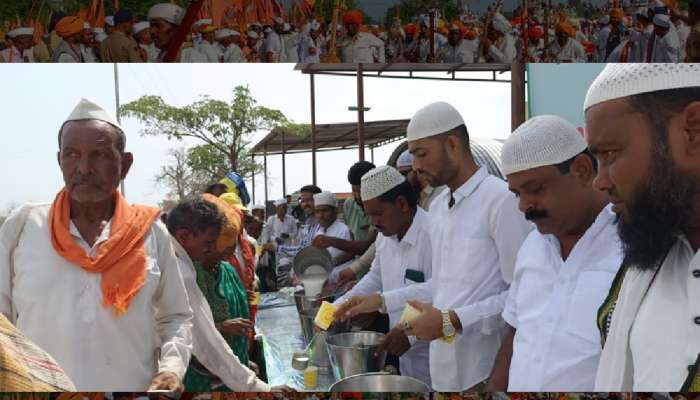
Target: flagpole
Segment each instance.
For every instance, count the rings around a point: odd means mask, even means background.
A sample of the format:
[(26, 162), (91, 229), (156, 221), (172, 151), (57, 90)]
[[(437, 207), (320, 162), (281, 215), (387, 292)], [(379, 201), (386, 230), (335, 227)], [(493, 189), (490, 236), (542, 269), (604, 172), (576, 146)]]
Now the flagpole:
[[(114, 85), (115, 89), (116, 109), (116, 114), (117, 122), (121, 125), (120, 115), (119, 113), (120, 105), (119, 92), (118, 69), (118, 63), (114, 63)], [(121, 191), (123, 196), (126, 196), (125, 191), (125, 185), (124, 180), (121, 180)]]

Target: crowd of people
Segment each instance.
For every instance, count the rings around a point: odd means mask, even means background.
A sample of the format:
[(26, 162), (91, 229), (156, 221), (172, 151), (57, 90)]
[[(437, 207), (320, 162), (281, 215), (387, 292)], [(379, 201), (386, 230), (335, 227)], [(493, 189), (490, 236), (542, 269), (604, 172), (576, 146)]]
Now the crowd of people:
[(334, 264), (326, 286), (346, 292), (335, 301), (337, 322), (381, 314), (387, 321), (380, 349), (397, 358), (398, 373), (421, 380), (438, 392), (671, 392), (700, 390), (700, 266), (697, 251), (700, 246), (700, 64), (608, 64), (589, 88), (585, 102), (585, 136), (561, 116), (533, 116), (505, 140), (500, 157), (504, 181), (476, 163), (470, 149), (470, 135), (462, 115), (447, 102), (435, 102), (416, 111), (407, 128), (408, 150), (388, 166), (359, 161), (347, 170), (352, 196), (340, 205), (335, 194), (310, 184), (300, 188), (298, 220), (289, 214), (290, 196), (276, 201), (274, 215), (265, 216), (265, 207), (252, 205), (243, 179), (233, 171), (195, 198), (184, 201), (166, 213), (154, 207), (130, 205), (117, 189), (135, 159), (126, 149), (126, 135), (116, 118), (92, 102), (83, 99), (58, 130), (59, 162), (65, 185), (51, 204), (25, 204), (0, 227), (0, 383), (3, 390), (33, 387), (60, 390), (116, 391), (168, 390), (265, 392), (290, 390), (286, 387), (271, 387), (261, 379), (251, 351), (258, 292), (300, 283), (288, 264), (297, 252), (309, 245), (329, 250)]
[(321, 19), (310, 19), (299, 26), (279, 15), (269, 22), (255, 22), (241, 26), (216, 26), (211, 19), (201, 19), (193, 24), (184, 42), (178, 42), (168, 59), (166, 52), (179, 38), (177, 34), (186, 11), (173, 3), (157, 4), (143, 17), (134, 16), (126, 9), (107, 17), (104, 27), (95, 27), (79, 16), (68, 16), (60, 12), (53, 14), (46, 34), (39, 39), (31, 26), (18, 26), (8, 32), (4, 41), (0, 37), (0, 62), (198, 62), (205, 63), (228, 62), (271, 62), (308, 63), (329, 62), (358, 63), (458, 63), (571, 62), (700, 62), (700, 2), (689, 0), (687, 12), (681, 12), (659, 0), (654, 0), (645, 6), (620, 6), (615, 4), (584, 17), (569, 15), (567, 9), (517, 8), (508, 19), (496, 8), (482, 16), (468, 12), (451, 20), (420, 15), (405, 25), (397, 18), (389, 26), (365, 25), (363, 13), (358, 9), (346, 12), (337, 26)]

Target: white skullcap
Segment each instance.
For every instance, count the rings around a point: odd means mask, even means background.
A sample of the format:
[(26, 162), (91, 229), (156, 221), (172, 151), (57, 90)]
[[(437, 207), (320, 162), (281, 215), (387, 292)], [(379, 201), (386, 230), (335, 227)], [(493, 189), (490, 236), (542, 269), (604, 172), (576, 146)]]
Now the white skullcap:
[(408, 167), (412, 167), (413, 161), (413, 155), (408, 151), (410, 150), (406, 150), (402, 153), (401, 153), (397, 160), (396, 165), (397, 168)]
[(280, 17), (276, 17), (275, 19), (274, 17), (274, 22), (278, 24), (284, 24), (284, 20)]
[(329, 206), (334, 208), (338, 208), (337, 207), (336, 199), (334, 194), (330, 192), (325, 191), (314, 195), (313, 194), (313, 198), (315, 207), (322, 206)]
[(384, 165), (373, 169), (364, 174), (361, 179), (361, 197), (362, 201), (365, 201), (376, 198), (405, 182), (405, 177), (396, 169), (388, 165)]
[(512, 26), (510, 22), (500, 13), (494, 14), (492, 22), (494, 29), (504, 34), (508, 33), (512, 30)]
[(184, 9), (174, 4), (168, 3), (162, 3), (152, 6), (149, 10), (148, 15), (148, 19), (151, 20), (156, 18), (160, 18), (168, 22), (179, 26), (185, 13)]
[(279, 199), (274, 201), (275, 208), (283, 205), (287, 205), (287, 200), (283, 198), (284, 199)]
[(315, 20), (310, 23), (310, 29), (315, 31), (320, 29), (321, 28), (321, 24), (317, 21)]
[(501, 168), (505, 176), (515, 173), (540, 167), (559, 164), (572, 158), (579, 154), (587, 148), (586, 141), (572, 124), (560, 117), (551, 115), (542, 115), (530, 119), (518, 127), (506, 140), (501, 150)]
[(249, 38), (258, 39), (259, 37), (259, 35), (254, 31), (249, 31), (247, 34), (247, 35)]
[(668, 15), (662, 14), (656, 14), (653, 19), (653, 24), (660, 27), (664, 28), (669, 29), (671, 24), (670, 18)]
[(265, 206), (260, 204), (256, 204), (251, 207), (251, 211), (256, 210), (265, 210)]
[(262, 31), (265, 33), (270, 33), (272, 32), (272, 28), (271, 27), (267, 27)]
[(20, 27), (15, 29), (8, 32), (7, 35), (10, 38), (14, 38), (18, 36), (26, 35), (30, 35), (30, 36), (34, 34), (34, 28), (26, 27)]
[(256, 21), (256, 22), (251, 25), (253, 26), (262, 27), (262, 24), (260, 22)]
[(584, 104), (584, 111), (597, 104), (607, 101), (639, 94), (664, 90), (691, 87), (700, 87), (700, 64), (694, 63), (631, 63), (629, 64), (607, 64), (603, 70), (594, 81), (588, 90)]
[(84, 120), (100, 120), (109, 123), (123, 132), (123, 130), (117, 120), (113, 115), (94, 103), (86, 99), (82, 99), (64, 122)]
[(216, 31), (215, 36), (216, 39), (222, 39), (226, 37), (240, 35), (238, 32), (230, 29), (220, 29)]
[(150, 23), (147, 21), (142, 21), (142, 22), (135, 23), (132, 30), (133, 32), (133, 34), (137, 34), (142, 31), (148, 28), (150, 28)]
[(445, 102), (436, 102), (424, 107), (416, 112), (407, 127), (407, 139), (409, 142), (445, 133), (461, 125), (465, 124), (459, 112), (452, 106)]
[(105, 18), (105, 24), (113, 27), (114, 25), (115, 27), (114, 16), (108, 16), (106, 17)]

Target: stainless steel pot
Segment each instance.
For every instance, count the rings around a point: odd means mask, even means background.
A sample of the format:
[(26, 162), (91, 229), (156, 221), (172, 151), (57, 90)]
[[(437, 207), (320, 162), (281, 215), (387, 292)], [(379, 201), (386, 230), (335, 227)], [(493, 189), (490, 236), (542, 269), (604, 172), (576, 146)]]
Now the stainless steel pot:
[(358, 332), (351, 332), (336, 334), (328, 337), (326, 341), (330, 358), (331, 367), (336, 380), (340, 380), (349, 376), (371, 372), (376, 372), (380, 371), (384, 368), (386, 359), (386, 352), (384, 351), (377, 355), (375, 353), (385, 336), (380, 333), (368, 331), (362, 331)]
[(381, 373), (368, 373), (351, 376), (343, 379), (337, 382), (330, 387), (330, 392), (410, 392), (414, 393), (421, 392), (430, 392), (431, 388), (421, 381), (411, 377), (405, 376), (393, 375)]

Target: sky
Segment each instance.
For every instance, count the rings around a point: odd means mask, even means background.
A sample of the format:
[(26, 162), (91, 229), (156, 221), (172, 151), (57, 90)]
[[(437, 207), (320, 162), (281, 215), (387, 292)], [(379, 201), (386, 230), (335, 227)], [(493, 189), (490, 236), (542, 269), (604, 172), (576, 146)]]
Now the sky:
[[(0, 100), (2, 120), (0, 155), (0, 216), (9, 209), (29, 201), (51, 202), (64, 183), (56, 159), (58, 129), (81, 98), (86, 98), (113, 112), (116, 107), (113, 64), (0, 64), (0, 76), (4, 77)], [(145, 95), (159, 95), (169, 104), (181, 106), (191, 103), (203, 95), (230, 102), (234, 86), (246, 84), (259, 104), (282, 111), (288, 118), (301, 123), (310, 123), (310, 101), (309, 76), (293, 70), (294, 64), (120, 64), (118, 68), (120, 102), (124, 104)], [(420, 108), (434, 101), (448, 101), (460, 111), (473, 137), (504, 138), (510, 133), (510, 85), (505, 83), (432, 81), (424, 80), (365, 78), (365, 106), (372, 109), (364, 115), (366, 121), (409, 118)], [(122, 124), (127, 136), (127, 150), (134, 154), (135, 162), (125, 181), (126, 198), (133, 203), (157, 205), (167, 193), (167, 188), (155, 185), (154, 177), (168, 161), (168, 149), (199, 144), (194, 141), (169, 141), (166, 137), (141, 136), (139, 123), (133, 119), (123, 119)], [(346, 109), (356, 103), (356, 79), (352, 77), (318, 76), (316, 82), (316, 123), (355, 122), (358, 114)], [(359, 159), (357, 150), (318, 153), (318, 183), (321, 188), (335, 192), (350, 192), (346, 177), (348, 168)], [(312, 180), (310, 154), (287, 155), (287, 191), (291, 193)], [(268, 161), (269, 200), (282, 197), (281, 156), (269, 156)], [(398, 142), (375, 150), (375, 164), (385, 164)], [(256, 176), (256, 203), (264, 200), (263, 175)], [(268, 131), (255, 133), (253, 144), (263, 138)], [(470, 77), (487, 77), (479, 73), (470, 73)], [(251, 190), (249, 178), (246, 186)]]

